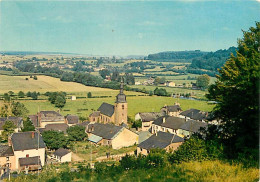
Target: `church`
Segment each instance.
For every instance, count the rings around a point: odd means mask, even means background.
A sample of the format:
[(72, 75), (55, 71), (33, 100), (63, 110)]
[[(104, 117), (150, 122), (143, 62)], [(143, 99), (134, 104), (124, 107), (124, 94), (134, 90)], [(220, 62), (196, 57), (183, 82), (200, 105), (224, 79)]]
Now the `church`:
[(121, 80), (120, 90), (119, 94), (116, 96), (116, 100), (114, 105), (110, 104), (104, 102), (96, 111), (89, 115), (89, 118), (90, 122), (110, 123), (112, 123), (116, 125), (120, 125), (124, 123), (127, 124), (127, 111), (128, 107), (126, 99), (126, 95), (123, 92), (123, 83)]

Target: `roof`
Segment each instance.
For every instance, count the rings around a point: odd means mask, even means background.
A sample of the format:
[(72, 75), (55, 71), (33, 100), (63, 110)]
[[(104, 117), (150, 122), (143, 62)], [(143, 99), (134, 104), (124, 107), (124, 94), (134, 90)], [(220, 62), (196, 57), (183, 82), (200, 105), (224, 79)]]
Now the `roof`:
[(118, 126), (110, 124), (94, 123), (95, 124), (90, 124), (88, 127), (88, 132), (106, 139), (112, 139), (125, 128), (121, 126)]
[(171, 143), (175, 143), (184, 142), (184, 139), (174, 134), (162, 132), (161, 131), (157, 133), (157, 135), (155, 134), (150, 137), (146, 140), (139, 144), (138, 147), (146, 149), (159, 148), (163, 149), (170, 145)]
[(203, 128), (207, 128), (208, 124), (204, 122), (192, 120), (188, 120), (188, 121), (184, 123), (184, 124), (180, 126), (180, 129), (193, 132), (198, 132), (201, 127)]
[(140, 118), (141, 116), (141, 121), (144, 122), (153, 121), (159, 117), (164, 115), (163, 114), (159, 112), (142, 112), (144, 113), (139, 113)]
[(92, 134), (88, 139), (88, 140), (92, 142), (97, 143), (101, 140), (102, 140), (102, 137)]
[(34, 156), (36, 157), (29, 157), (23, 158), (19, 158), (19, 162), (20, 166), (24, 166), (35, 165), (41, 165), (41, 161), (39, 156)]
[(116, 103), (126, 103), (126, 96), (123, 92), (123, 81), (121, 81), (120, 88), (120, 92), (116, 97)]
[(45, 148), (45, 144), (41, 135), (37, 132), (21, 132), (19, 133), (13, 133), (11, 137), (12, 144), (14, 152), (15, 151), (28, 150), (33, 149), (37, 149), (38, 147), (38, 136), (39, 138), (39, 148)]
[[(160, 117), (156, 119), (153, 123), (153, 124), (168, 128), (174, 129), (176, 129), (174, 130), (179, 129), (180, 126), (185, 123), (185, 119), (177, 117), (171, 116), (162, 116), (164, 117)], [(163, 118), (165, 117), (165, 122), (163, 122)]]
[(3, 130), (3, 125), (4, 125), (6, 121), (12, 121), (17, 127), (21, 125), (22, 123), (22, 117), (1, 117), (0, 120), (0, 130)]
[(114, 106), (110, 104), (103, 102), (102, 104), (98, 109), (99, 112), (100, 110), (100, 113), (110, 117), (114, 114)]
[(0, 145), (0, 156), (3, 157), (10, 156), (14, 156), (13, 150), (11, 146), (5, 145)]
[(76, 125), (84, 126), (85, 127), (91, 123), (88, 121), (84, 121), (86, 122), (79, 123)]
[(62, 148), (60, 148), (53, 153), (53, 154), (57, 156), (61, 156), (60, 157), (64, 156), (69, 153), (70, 153), (70, 151), (66, 149)]
[(67, 128), (70, 127), (65, 123), (60, 123), (56, 124), (47, 124), (43, 130), (44, 131), (48, 131), (52, 130), (66, 133)]
[(181, 107), (178, 105), (174, 105), (170, 106), (166, 106), (166, 109), (170, 112), (176, 112), (181, 111)]
[(35, 127), (39, 127), (38, 120), (38, 116), (36, 115), (30, 115), (27, 117), (29, 117)]
[(148, 131), (140, 131), (139, 133), (138, 142), (139, 144), (149, 138), (152, 134)]
[(79, 117), (75, 115), (67, 115), (66, 118), (68, 122), (68, 124), (77, 124), (79, 121)]
[(100, 115), (100, 111), (95, 111), (88, 116), (90, 117), (99, 117)]
[(179, 114), (182, 115), (186, 117), (188, 117), (195, 120), (202, 120), (207, 118), (208, 114), (209, 113), (205, 112), (195, 109), (191, 109), (184, 111)]
[(40, 111), (40, 116), (41, 114), (40, 119), (41, 117), (41, 122), (52, 122), (64, 120), (64, 117), (62, 115), (55, 111)]

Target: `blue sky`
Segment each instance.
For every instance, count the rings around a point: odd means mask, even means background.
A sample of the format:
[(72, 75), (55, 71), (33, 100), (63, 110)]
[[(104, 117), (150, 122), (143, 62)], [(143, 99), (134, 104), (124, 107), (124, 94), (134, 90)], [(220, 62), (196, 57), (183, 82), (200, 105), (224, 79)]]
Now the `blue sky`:
[(254, 1), (238, 1), (228, 0), (224, 1), (196, 0), (162, 1), (91, 1), (0, 1), (0, 50), (5, 51), (35, 51), (58, 52), (78, 53), (94, 55), (142, 55), (164, 51), (193, 50), (199, 49), (205, 51), (213, 51), (226, 48), (237, 45), (237, 38), (242, 38), (242, 33), (241, 29), (246, 30), (251, 26), (255, 26), (255, 21), (260, 21), (260, 2)]

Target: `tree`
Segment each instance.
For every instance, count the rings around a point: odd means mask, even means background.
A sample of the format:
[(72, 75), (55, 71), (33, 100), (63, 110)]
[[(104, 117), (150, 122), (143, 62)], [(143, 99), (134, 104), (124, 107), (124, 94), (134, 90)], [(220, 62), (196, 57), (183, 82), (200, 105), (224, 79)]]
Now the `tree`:
[(105, 79), (107, 78), (105, 77), (110, 75), (110, 71), (107, 69), (103, 69), (99, 71), (100, 76), (104, 79)]
[(50, 130), (52, 131), (44, 131), (42, 134), (43, 139), (47, 147), (52, 150), (62, 148), (67, 148), (69, 144), (69, 142), (68, 137), (65, 136), (63, 132), (61, 132)]
[(35, 91), (31, 93), (31, 96), (33, 100), (37, 100), (38, 99), (38, 95), (36, 91)]
[(85, 132), (85, 127), (77, 125), (76, 126), (72, 126), (67, 129), (68, 136), (70, 141), (80, 141), (84, 140), (87, 136)]
[(15, 95), (14, 94), (14, 92), (12, 91), (8, 91), (8, 94), (11, 96)]
[(4, 94), (3, 98), (5, 102), (10, 102), (11, 98), (9, 94), (8, 93), (4, 93)]
[(23, 121), (23, 126), (22, 130), (23, 132), (30, 131), (34, 131), (35, 129), (35, 128), (32, 122), (28, 116), (24, 122)]
[(113, 81), (120, 81), (120, 75), (118, 71), (119, 70), (115, 70), (112, 74), (111, 79)]
[(1, 135), (2, 135), (1, 138), (2, 136), (2, 140), (6, 141), (8, 140), (8, 136), (14, 132), (15, 128), (17, 128), (17, 126), (11, 121), (7, 120), (3, 126), (3, 131)]
[(92, 98), (92, 93), (90, 92), (88, 92), (87, 96), (88, 98)]
[(15, 116), (25, 117), (29, 112), (28, 110), (23, 103), (17, 102), (12, 102), (11, 107), (12, 115)]
[(133, 121), (132, 128), (136, 128), (137, 129), (142, 127), (142, 121), (140, 120), (136, 120), (138, 121)]
[(24, 92), (20, 91), (18, 93), (18, 97), (20, 98), (24, 98), (25, 96)]
[(204, 74), (205, 75), (198, 76), (196, 84), (197, 86), (198, 87), (202, 89), (206, 89), (208, 86), (210, 81), (210, 77), (208, 75)]
[(55, 101), (55, 107), (62, 108), (65, 106), (66, 102), (66, 100), (64, 96), (60, 95), (58, 95)]
[(217, 101), (218, 103), (214, 109), (214, 115), (220, 119), (220, 129), (218, 134), (225, 145), (227, 150), (231, 157), (237, 156), (238, 152), (249, 152), (258, 158), (259, 120), (259, 98), (260, 58), (260, 54), (259, 50), (260, 44), (260, 22), (256, 22), (256, 27), (252, 27), (247, 31), (243, 31), (243, 38), (238, 40), (238, 50), (236, 56), (232, 55), (219, 72), (217, 76), (217, 81), (209, 87), (209, 93), (207, 96), (208, 99)]
[(29, 97), (31, 97), (31, 92), (29, 92), (31, 91), (27, 92), (26, 96)]
[(37, 80), (38, 79), (36, 75), (32, 78), (35, 80)]

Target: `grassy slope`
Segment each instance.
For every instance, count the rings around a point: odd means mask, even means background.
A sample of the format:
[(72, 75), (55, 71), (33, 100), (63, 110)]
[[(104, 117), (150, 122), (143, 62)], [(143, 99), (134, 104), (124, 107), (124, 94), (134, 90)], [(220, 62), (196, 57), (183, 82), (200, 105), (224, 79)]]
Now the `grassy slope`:
[[(77, 179), (74, 178), (74, 181), (119, 181), (123, 182), (142, 181), (170, 181), (185, 182), (189, 181), (196, 182), (194, 181), (209, 182), (257, 182), (259, 179), (259, 170), (256, 168), (244, 168), (240, 165), (232, 165), (219, 161), (205, 161), (203, 162), (191, 162), (168, 166), (169, 167), (151, 169), (143, 170), (145, 169), (131, 170), (127, 170), (122, 173), (113, 172), (111, 173), (101, 173), (81, 174), (76, 172)], [(24, 175), (17, 178), (11, 179), (11, 181), (17, 181), (21, 182), (30, 181), (35, 182), (41, 179), (41, 181), (63, 181), (59, 178), (62, 176), (57, 173), (57, 166), (48, 166), (48, 170), (44, 169), (40, 174), (38, 178), (37, 174), (33, 175)], [(66, 170), (66, 164), (64, 164), (59, 167), (60, 171)]]

